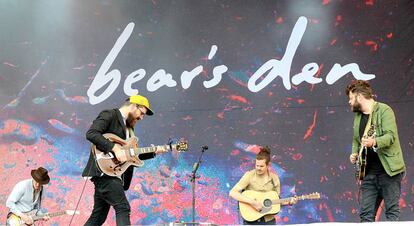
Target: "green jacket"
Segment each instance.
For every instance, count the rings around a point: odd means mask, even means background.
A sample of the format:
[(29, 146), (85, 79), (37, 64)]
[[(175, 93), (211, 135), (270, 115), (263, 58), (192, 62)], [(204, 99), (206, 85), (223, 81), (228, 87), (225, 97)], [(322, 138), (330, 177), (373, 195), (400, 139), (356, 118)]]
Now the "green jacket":
[[(376, 147), (379, 158), (386, 172), (389, 176), (393, 176), (402, 172), (405, 171), (405, 164), (403, 158), (402, 150), (400, 145), (395, 116), (393, 111), (390, 106), (383, 103), (375, 102), (373, 111), (372, 116), (372, 122), (375, 126), (376, 136), (375, 134), (376, 143), (377, 147)], [(352, 147), (352, 153), (358, 153), (360, 145), (359, 129), (361, 117), (361, 113), (355, 113), (354, 124), (354, 131)]]

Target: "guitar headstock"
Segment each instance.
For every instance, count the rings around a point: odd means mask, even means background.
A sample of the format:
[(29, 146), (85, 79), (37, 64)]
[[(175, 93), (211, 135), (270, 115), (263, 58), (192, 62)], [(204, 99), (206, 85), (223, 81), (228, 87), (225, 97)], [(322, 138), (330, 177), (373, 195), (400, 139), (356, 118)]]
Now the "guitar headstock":
[(65, 210), (65, 214), (70, 215), (75, 215), (76, 214), (77, 215), (81, 213), (79, 211), (69, 210)]
[(320, 199), (320, 194), (317, 192), (316, 192), (309, 194), (300, 196), (299, 198), (303, 200), (307, 199), (311, 200)]
[(174, 145), (177, 152), (184, 152), (188, 150), (188, 142), (186, 141), (182, 141), (178, 142)]

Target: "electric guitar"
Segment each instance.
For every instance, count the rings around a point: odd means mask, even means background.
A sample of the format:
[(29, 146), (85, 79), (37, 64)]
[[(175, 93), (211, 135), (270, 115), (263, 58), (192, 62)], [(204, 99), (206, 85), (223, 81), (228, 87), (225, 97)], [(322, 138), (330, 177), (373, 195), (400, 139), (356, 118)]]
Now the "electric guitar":
[(122, 162), (118, 160), (113, 152), (106, 153), (97, 149), (96, 145), (92, 145), (92, 151), (95, 157), (96, 162), (99, 169), (104, 173), (109, 176), (117, 176), (123, 174), (127, 169), (131, 165), (139, 167), (143, 166), (144, 162), (139, 158), (141, 154), (151, 153), (155, 153), (158, 147), (163, 149), (161, 150), (167, 150), (163, 152), (175, 150), (179, 152), (183, 152), (188, 150), (188, 146), (187, 142), (179, 142), (175, 144), (164, 145), (160, 146), (142, 147), (138, 147), (138, 138), (134, 136), (125, 140), (111, 133), (102, 135), (107, 139), (113, 142), (117, 145), (121, 146), (121, 149), (124, 150), (128, 161)]
[[(263, 192), (259, 192), (251, 190), (247, 190), (242, 193), (243, 195), (256, 200), (262, 203), (264, 207), (258, 212), (255, 208), (248, 204), (243, 202), (239, 202), (239, 208), (242, 218), (247, 221), (255, 221), (264, 216), (270, 214), (275, 214), (280, 211), (281, 205), (285, 205), (289, 203), (289, 202), (292, 197), (280, 199), (274, 199), (278, 196), (277, 192), (273, 191)], [(320, 199), (320, 194), (316, 192), (307, 195), (295, 196), (299, 200), (304, 200), (309, 199), (311, 200), (316, 199)]]
[[(356, 163), (356, 178), (359, 180), (363, 180), (365, 176), (366, 172), (367, 158), (367, 148), (361, 144), (361, 147), (359, 151), (358, 157)], [(375, 127), (375, 126), (376, 125), (372, 124), (364, 137), (365, 138), (374, 138), (376, 134)]]
[[(35, 222), (43, 219), (44, 216), (49, 216), (50, 218), (66, 214), (69, 215), (79, 214), (79, 211), (70, 210), (66, 210), (50, 213), (49, 213), (42, 215), (35, 215), (37, 211), (38, 210), (34, 210), (27, 213), (25, 213), (32, 217), (33, 221)], [(22, 226), (29, 225), (22, 221), (21, 217), (18, 216), (13, 213), (9, 213), (7, 217), (6, 224), (8, 226)]]

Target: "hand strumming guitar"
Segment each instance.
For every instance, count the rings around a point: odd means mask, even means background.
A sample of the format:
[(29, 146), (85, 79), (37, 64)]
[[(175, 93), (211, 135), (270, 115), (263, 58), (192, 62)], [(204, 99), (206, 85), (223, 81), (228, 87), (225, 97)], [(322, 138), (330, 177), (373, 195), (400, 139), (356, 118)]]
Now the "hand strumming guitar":
[(376, 146), (376, 142), (375, 138), (371, 137), (367, 137), (369, 138), (362, 138), (361, 141), (361, 145), (363, 145), (365, 147), (374, 147)]
[(115, 154), (116, 158), (121, 162), (123, 162), (127, 161), (127, 157), (124, 149), (123, 149), (117, 144), (115, 144), (112, 150)]
[(33, 219), (30, 215), (26, 214), (22, 214), (20, 217), (23, 222), (28, 225), (32, 225), (34, 223)]
[(251, 202), (250, 205), (258, 211), (261, 211), (264, 206), (263, 207), (262, 203), (256, 200), (253, 200), (252, 204)]

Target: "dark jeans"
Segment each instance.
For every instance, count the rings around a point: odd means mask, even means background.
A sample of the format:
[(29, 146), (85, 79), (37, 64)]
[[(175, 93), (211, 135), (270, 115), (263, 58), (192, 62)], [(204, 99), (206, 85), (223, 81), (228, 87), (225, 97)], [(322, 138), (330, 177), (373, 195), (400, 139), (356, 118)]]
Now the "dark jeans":
[(94, 205), (92, 213), (88, 220), (85, 224), (85, 226), (93, 226), (102, 225), (105, 221), (111, 205), (115, 209), (116, 217), (116, 226), (123, 226), (130, 225), (130, 206), (124, 192), (122, 182), (119, 178), (106, 176), (101, 177), (93, 177), (92, 180), (95, 186), (94, 201)]
[(266, 222), (264, 219), (264, 217), (261, 218), (255, 221), (249, 222), (251, 221), (245, 221), (244, 219), (243, 224), (246, 225), (276, 225), (276, 220), (273, 218), (274, 219)]
[(400, 214), (399, 200), (401, 191), (401, 181), (403, 176), (403, 172), (392, 177), (386, 174), (381, 174), (377, 175), (369, 174), (364, 178), (361, 184), (361, 195), (360, 212), (360, 216), (361, 222), (371, 222), (375, 221), (375, 217), (380, 204), (382, 200), (384, 200), (385, 214), (387, 221), (398, 221)]

